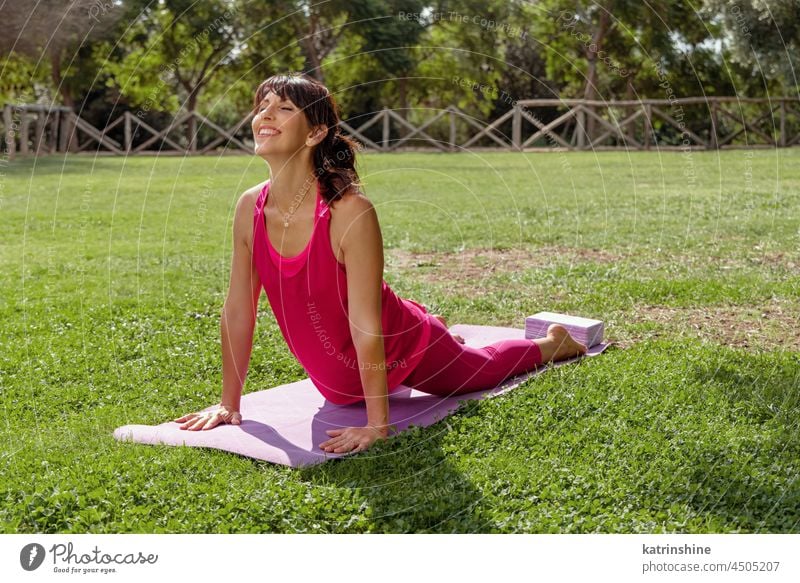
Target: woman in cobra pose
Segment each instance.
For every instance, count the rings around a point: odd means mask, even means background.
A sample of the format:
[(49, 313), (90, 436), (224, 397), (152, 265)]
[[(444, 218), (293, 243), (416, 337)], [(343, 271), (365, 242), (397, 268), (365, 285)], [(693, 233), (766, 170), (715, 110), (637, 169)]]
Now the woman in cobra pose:
[(241, 424), (240, 400), (251, 353), (258, 301), (263, 288), (287, 345), (323, 396), (332, 403), (342, 405), (366, 401), (367, 426), (327, 430), (331, 438), (319, 445), (326, 451), (338, 453), (363, 450), (389, 434), (389, 395), (403, 384), (428, 393), (446, 396), (494, 387), (508, 377), (534, 369), (541, 364), (586, 353), (586, 347), (574, 340), (563, 326), (552, 324), (545, 338), (502, 340), (480, 348), (467, 346), (460, 336), (450, 334), (443, 317), (429, 314), (423, 305), (397, 295), (383, 279), (383, 242), (375, 208), (362, 192), (355, 167), (356, 143), (338, 131), (339, 118), (336, 103), (325, 86), (304, 74), (276, 75), (262, 82), (256, 89), (252, 125), (256, 154), (268, 163), (270, 179), (244, 192), (237, 202), (233, 228), (233, 254), (229, 288), (221, 316), (223, 379), (221, 403), (215, 411), (188, 414), (175, 420), (186, 430), (210, 429), (221, 423)]

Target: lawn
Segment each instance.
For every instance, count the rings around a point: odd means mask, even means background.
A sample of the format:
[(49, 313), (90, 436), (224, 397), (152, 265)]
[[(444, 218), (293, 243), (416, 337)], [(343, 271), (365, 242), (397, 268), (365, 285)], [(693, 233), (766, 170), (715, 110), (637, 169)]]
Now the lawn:
[[(299, 471), (215, 450), (120, 443), (111, 436), (115, 427), (131, 423), (158, 424), (217, 402), (221, 391), (219, 316), (228, 283), (233, 208), (241, 191), (267, 178), (267, 165), (256, 157), (182, 158), (53, 157), (21, 160), (3, 168), (0, 183), (0, 260), (2, 264), (0, 386), (4, 416), (0, 515), (3, 533), (254, 532), (800, 533), (800, 149), (721, 152), (368, 154), (359, 161), (365, 191), (377, 207), (384, 239), (387, 281), (401, 296), (416, 299), (454, 323), (523, 326), (525, 316), (546, 309), (605, 320), (607, 338), (618, 343), (599, 357), (548, 371), (501, 397), (466, 403), (458, 412), (432, 427), (412, 429), (356, 455)], [(263, 295), (245, 394), (303, 378)]]

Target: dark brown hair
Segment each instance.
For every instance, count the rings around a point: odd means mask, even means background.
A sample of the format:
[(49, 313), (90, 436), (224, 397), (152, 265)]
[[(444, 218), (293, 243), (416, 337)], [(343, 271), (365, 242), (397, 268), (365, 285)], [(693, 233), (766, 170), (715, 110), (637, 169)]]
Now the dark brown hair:
[(306, 74), (293, 72), (293, 73), (274, 75), (260, 83), (255, 93), (253, 115), (257, 114), (259, 106), (268, 92), (272, 91), (282, 99), (288, 99), (303, 111), (310, 126), (326, 125), (329, 130), (325, 138), (315, 147), (313, 157), (316, 178), (321, 182), (321, 194), (329, 205), (352, 189), (360, 190), (361, 184), (355, 167), (356, 159), (356, 152), (362, 148), (361, 144), (340, 132), (338, 107), (332, 95), (324, 85)]

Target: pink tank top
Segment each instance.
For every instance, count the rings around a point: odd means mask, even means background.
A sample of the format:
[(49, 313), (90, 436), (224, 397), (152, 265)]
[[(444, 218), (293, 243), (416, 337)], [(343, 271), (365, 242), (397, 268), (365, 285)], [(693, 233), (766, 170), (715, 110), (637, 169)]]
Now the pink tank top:
[[(306, 248), (296, 256), (285, 258), (272, 245), (267, 234), (264, 211), (269, 191), (269, 180), (262, 189), (254, 209), (253, 257), (260, 281), (287, 345), (322, 395), (337, 406), (355, 403), (364, 399), (358, 358), (352, 338), (348, 316), (347, 277), (344, 263), (339, 262), (333, 250), (330, 237), (330, 209), (321, 195), (319, 181), (317, 187), (314, 229)], [(401, 298), (382, 280), (382, 325), (388, 386), (388, 391), (393, 393), (421, 360), (430, 338), (431, 326), (426, 308), (413, 300)]]

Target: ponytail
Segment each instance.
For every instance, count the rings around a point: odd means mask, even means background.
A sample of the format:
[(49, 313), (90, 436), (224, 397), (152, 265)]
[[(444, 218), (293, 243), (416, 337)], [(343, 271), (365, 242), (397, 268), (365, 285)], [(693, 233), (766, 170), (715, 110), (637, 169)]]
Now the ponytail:
[(314, 153), (315, 172), (325, 194), (325, 199), (329, 204), (343, 197), (347, 192), (362, 186), (355, 166), (356, 162), (356, 153), (364, 147), (360, 143), (342, 133), (337, 127), (334, 131), (329, 131), (327, 136), (317, 146)]

